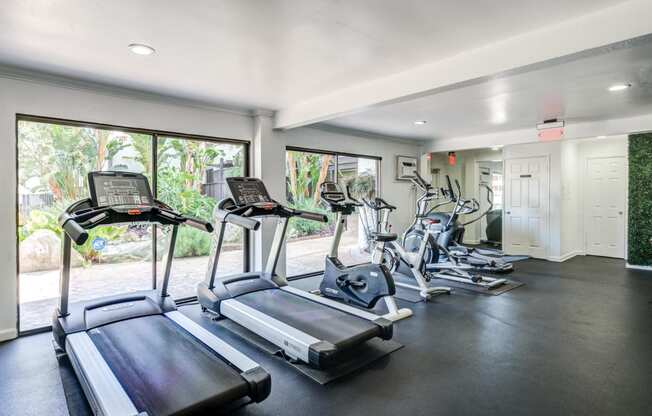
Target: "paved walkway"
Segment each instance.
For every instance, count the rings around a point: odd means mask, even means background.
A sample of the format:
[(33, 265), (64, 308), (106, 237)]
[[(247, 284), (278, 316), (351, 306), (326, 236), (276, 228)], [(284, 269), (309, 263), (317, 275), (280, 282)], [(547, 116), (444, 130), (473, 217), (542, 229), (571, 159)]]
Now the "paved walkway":
[[(90, 299), (117, 293), (151, 288), (151, 262), (130, 262), (115, 264), (95, 264), (88, 267), (73, 268), (71, 272), (70, 301), (76, 301)], [(59, 294), (59, 270), (52, 270), (29, 273), (21, 273), (20, 278), (20, 321), (21, 331), (50, 325), (52, 311), (56, 308)], [(324, 257), (330, 247), (331, 237), (287, 242), (286, 251), (287, 274), (290, 276), (323, 270)], [(196, 285), (203, 280), (206, 272), (208, 257), (178, 258), (173, 263), (173, 268), (169, 291), (176, 298), (195, 296)], [(340, 251), (340, 259), (346, 264), (356, 264), (368, 261), (369, 255), (357, 250), (357, 237), (351, 231), (343, 235)], [(240, 272), (243, 268), (243, 258), (242, 251), (223, 252), (220, 258), (219, 274), (224, 275)], [(163, 271), (162, 264), (158, 261), (157, 270), (159, 282)]]

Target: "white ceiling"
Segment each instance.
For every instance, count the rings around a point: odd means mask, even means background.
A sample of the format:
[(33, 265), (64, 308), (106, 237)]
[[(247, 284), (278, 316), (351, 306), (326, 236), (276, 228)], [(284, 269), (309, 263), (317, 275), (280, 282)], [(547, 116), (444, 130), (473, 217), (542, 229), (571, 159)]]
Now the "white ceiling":
[[(228, 104), (251, 108), (277, 109), (340, 89), (399, 72), (524, 32), (620, 3), (616, 0), (462, 0), (199, 0), (184, 2), (176, 0), (3, 0), (0, 15), (0, 64), (8, 64), (71, 77), (217, 104)], [(424, 102), (382, 109), (390, 114), (412, 119), (426, 116), (434, 121), (427, 128), (441, 127), (442, 135), (473, 129), (482, 124), (479, 120), (460, 126), (469, 114), (487, 114), (486, 99), (497, 101), (502, 94), (519, 98), (506, 102), (512, 120), (538, 118), (541, 112), (555, 112), (559, 94), (547, 94), (539, 82), (537, 92), (520, 81), (505, 85), (495, 82), (464, 93), (471, 97), (464, 98), (454, 93), (451, 105)], [(339, 124), (380, 129), (377, 109), (367, 115), (339, 120)], [(562, 91), (564, 110), (587, 116), (576, 107), (579, 93), (576, 88), (569, 86)], [(156, 55), (146, 57), (133, 55), (126, 48), (132, 42), (148, 43), (157, 49)], [(441, 114), (449, 114), (469, 99), (476, 104), (473, 110), (442, 119)], [(401, 128), (402, 122), (382, 124), (398, 133), (412, 136), (424, 133)], [(532, 95), (543, 101), (538, 109), (521, 108), (519, 104)], [(595, 73), (591, 80), (610, 75)], [(416, 116), (416, 110), (424, 112), (424, 116)]]
[[(591, 121), (626, 117), (652, 113), (652, 38), (647, 37), (632, 46), (602, 52), (596, 55), (572, 60), (513, 75), (497, 77), (470, 85), (398, 103), (381, 106), (347, 116), (327, 121), (330, 125), (393, 136), (420, 139), (433, 139), (466, 136), (533, 127), (545, 119), (558, 118), (573, 122)], [(633, 87), (624, 91), (610, 93), (607, 89), (610, 85), (624, 82), (632, 83)], [(427, 120), (427, 125), (414, 125), (415, 120)]]

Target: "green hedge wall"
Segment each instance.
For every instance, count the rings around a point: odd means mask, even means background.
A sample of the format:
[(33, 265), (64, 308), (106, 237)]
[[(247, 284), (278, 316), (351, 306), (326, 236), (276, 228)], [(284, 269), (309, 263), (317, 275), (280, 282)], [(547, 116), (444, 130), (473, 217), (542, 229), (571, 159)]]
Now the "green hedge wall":
[(629, 191), (628, 264), (652, 266), (652, 208), (652, 133), (632, 135), (629, 138)]

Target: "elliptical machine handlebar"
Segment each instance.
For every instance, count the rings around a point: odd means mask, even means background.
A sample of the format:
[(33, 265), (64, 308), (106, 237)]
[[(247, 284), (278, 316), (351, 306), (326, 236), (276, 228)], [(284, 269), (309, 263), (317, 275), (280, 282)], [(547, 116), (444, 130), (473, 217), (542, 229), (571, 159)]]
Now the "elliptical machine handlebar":
[(363, 199), (364, 204), (368, 206), (370, 208), (374, 210), (379, 211), (386, 210), (393, 211), (397, 208), (396, 207), (388, 203), (383, 199), (379, 197), (377, 197), (372, 200), (368, 200), (364, 198)]
[(448, 188), (447, 191), (448, 195), (446, 195), (450, 198), (451, 202), (457, 202), (457, 196), (454, 191), (449, 175), (446, 175), (447, 187)]
[(425, 181), (425, 179), (421, 176), (417, 170), (415, 170), (414, 173), (414, 177), (415, 181), (419, 183), (419, 186), (423, 188), (424, 190), (428, 190), (432, 188), (432, 186)]
[[(485, 216), (493, 209), (493, 191), (490, 187), (485, 184), (480, 185), (487, 190), (487, 194), (488, 208), (483, 212), (475, 218), (469, 221), (463, 223), (460, 225), (465, 226), (471, 224), (478, 221)], [(477, 200), (473, 199), (474, 204), (478, 208), (471, 212), (472, 213), (476, 212), (480, 210), (480, 205)]]
[(364, 205), (357, 199), (352, 196), (350, 191), (350, 187), (348, 184), (346, 187), (346, 195), (349, 201), (350, 200), (355, 206), (360, 207)]

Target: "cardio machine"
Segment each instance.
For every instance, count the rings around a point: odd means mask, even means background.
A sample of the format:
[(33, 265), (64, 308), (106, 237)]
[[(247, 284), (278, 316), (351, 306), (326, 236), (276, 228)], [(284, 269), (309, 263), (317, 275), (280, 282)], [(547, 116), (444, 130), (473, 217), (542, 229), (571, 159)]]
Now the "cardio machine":
[(480, 205), (476, 199), (464, 199), (461, 194), (461, 188), (459, 182), (455, 180), (457, 192), (453, 189), (449, 176), (446, 175), (448, 189), (445, 195), (450, 199), (442, 204), (454, 203), (453, 209), (450, 214), (439, 212), (429, 213), (428, 218), (437, 218), (442, 226), (438, 241), (441, 246), (445, 247), (450, 253), (480, 272), (501, 273), (508, 273), (513, 271), (513, 264), (507, 258), (502, 251), (494, 249), (469, 247), (463, 245), (465, 227), (478, 221), (487, 215), (493, 209), (493, 192), (489, 186), (481, 185), (486, 190), (488, 207), (484, 211), (470, 220), (463, 222), (459, 221), (460, 215), (472, 215), (480, 211)]
[[(60, 290), (60, 303), (53, 316), (53, 332), (56, 352), (68, 356), (94, 415), (146, 416), (153, 415), (203, 414), (243, 404), (242, 399), (258, 402), (270, 395), (270, 375), (256, 363), (178, 311), (168, 292), (168, 287), (178, 227), (184, 224), (208, 233), (213, 229), (210, 223), (181, 215), (165, 204), (153, 198), (147, 178), (142, 173), (106, 172), (90, 172), (87, 178), (91, 197), (74, 203), (58, 219), (64, 232)], [(89, 237), (88, 230), (106, 225), (141, 223), (171, 225), (162, 284), (160, 290), (141, 291), (81, 302), (69, 303), (69, 296), (72, 244), (84, 244)]]
[[(281, 250), (284, 244), (288, 220), (294, 217), (327, 223), (326, 215), (286, 207), (271, 199), (261, 179), (245, 177), (231, 177), (226, 180), (232, 196), (219, 202), (214, 211), (214, 218), (218, 224), (205, 281), (198, 285), (198, 299), (204, 311), (231, 320), (279, 347), (288, 358), (322, 369), (338, 363), (344, 353), (353, 349), (374, 338), (391, 339), (393, 334), (392, 321), (361, 309), (289, 286), (286, 278), (275, 273)], [(217, 268), (226, 224), (232, 224), (251, 231), (259, 230), (260, 220), (267, 218), (276, 219), (276, 229), (264, 270), (221, 277), (217, 278)]]
[[(370, 238), (375, 241), (374, 250), (372, 256), (372, 262), (377, 262), (388, 267), (394, 277), (395, 285), (404, 288), (418, 291), (422, 299), (429, 300), (433, 295), (450, 294), (453, 289), (443, 286), (429, 286), (430, 276), (426, 274), (424, 253), (428, 247), (436, 246), (435, 237), (428, 231), (424, 234), (425, 238), (421, 240), (419, 247), (413, 252), (407, 251), (397, 240), (397, 235), (390, 232), (389, 214), (397, 208), (389, 204), (382, 198), (377, 197), (369, 200), (363, 198), (364, 207), (363, 222)], [(386, 236), (386, 238), (374, 238), (374, 236)]]
[[(448, 176), (448, 190), (440, 190), (441, 196), (446, 196), (450, 199), (438, 204), (428, 211), (426, 195), (436, 195), (431, 186), (416, 171), (412, 181), (424, 194), (419, 198), (414, 222), (404, 235), (404, 241), (409, 250), (421, 252), (424, 257), (425, 270), (428, 276), (432, 278), (443, 279), (490, 289), (506, 284), (506, 279), (497, 279), (480, 274), (476, 269), (487, 262), (473, 258), (460, 249), (455, 249), (456, 245), (451, 242), (453, 234), (452, 228), (457, 222), (459, 215), (476, 212), (479, 208), (478, 202), (474, 200), (466, 200), (456, 197)], [(452, 202), (455, 204), (451, 215), (436, 213), (432, 210)], [(428, 240), (425, 249), (423, 243)]]
[[(348, 267), (341, 263), (338, 257), (338, 250), (347, 217), (355, 212), (356, 207), (363, 205), (352, 197), (348, 189), (346, 196), (335, 182), (323, 182), (320, 186), (320, 195), (322, 200), (336, 216), (336, 225), (330, 251), (325, 260), (324, 274), (319, 289), (321, 295), (346, 302), (354, 305), (369, 309), (373, 308), (379, 300), (383, 299), (389, 312), (382, 317), (395, 321), (406, 318), (412, 315), (412, 310), (405, 308), (399, 309), (393, 296), (395, 292), (395, 285), (391, 273), (386, 266), (376, 262)], [(396, 240), (397, 236), (388, 234), (372, 233), (369, 237), (375, 242), (387, 242)]]

